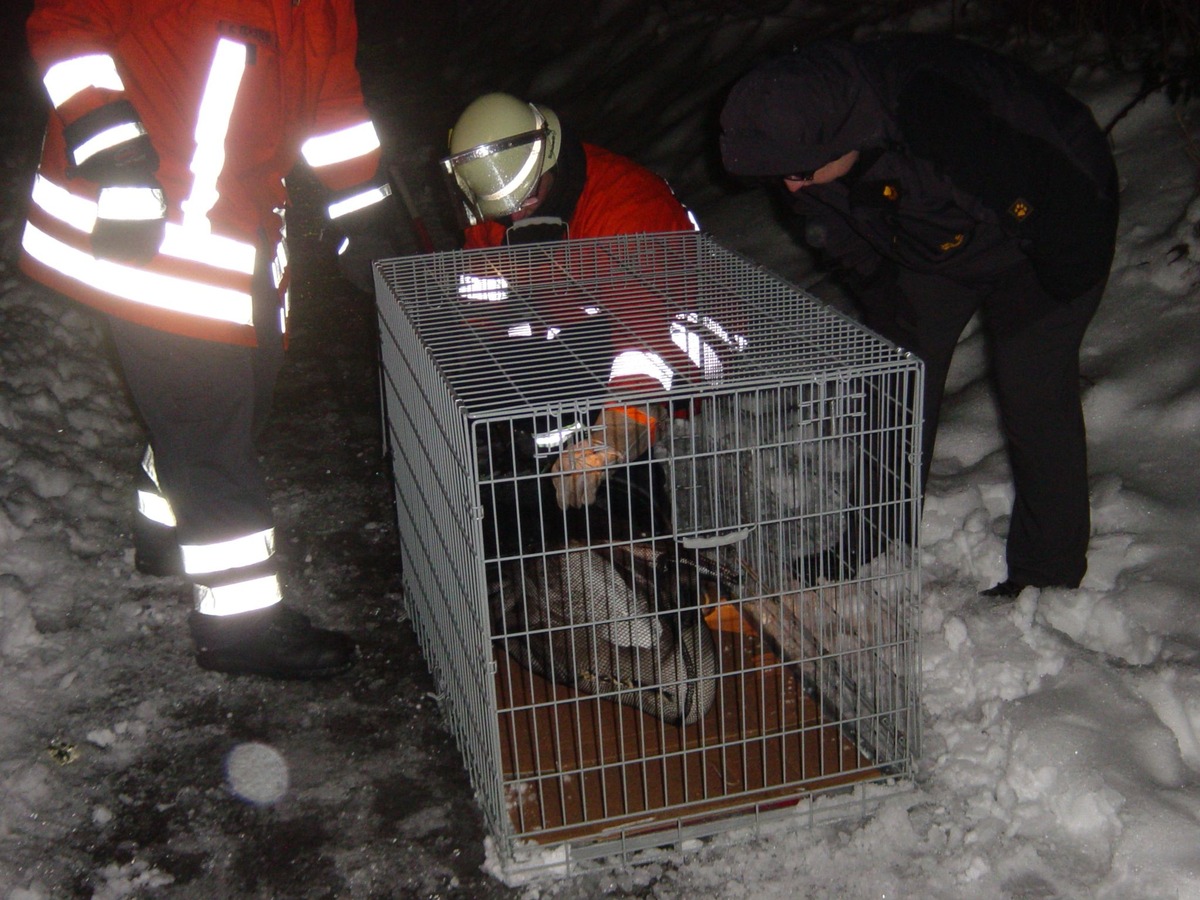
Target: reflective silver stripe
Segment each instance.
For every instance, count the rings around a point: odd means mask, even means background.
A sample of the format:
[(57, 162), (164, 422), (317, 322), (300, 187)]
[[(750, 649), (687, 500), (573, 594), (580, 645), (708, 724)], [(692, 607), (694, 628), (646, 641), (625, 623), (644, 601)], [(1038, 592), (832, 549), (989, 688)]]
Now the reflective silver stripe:
[(543, 139), (548, 135), (543, 120), (535, 107), (535, 120), (539, 120), (543, 123), (532, 130), (474, 146), (442, 159), (440, 164), (446, 173), (452, 174), (457, 167), (467, 162), (475, 161), (496, 155), (506, 150)]
[(194, 177), (190, 195), (181, 204), (185, 227), (206, 231), (210, 228), (207, 216), (219, 199), (217, 181), (225, 163), (225, 142), (238, 90), (246, 68), (247, 52), (246, 45), (222, 38), (218, 43), (201, 100), (195, 132), (196, 149), (189, 168)]
[(509, 295), (508, 282), (504, 276), (482, 276), (465, 273), (458, 276), (458, 294), (461, 299), (479, 302), (501, 302), (507, 300)]
[(109, 54), (90, 54), (60, 61), (51, 66), (43, 77), (43, 81), (53, 106), (57, 108), (81, 91), (88, 88), (97, 88), (124, 92), (125, 87)]
[(249, 275), (254, 271), (257, 252), (253, 244), (206, 232), (201, 232), (168, 222), (160, 252), (175, 258), (197, 262), (214, 267)]
[(138, 490), (137, 495), (137, 509), (140, 514), (149, 520), (168, 527), (176, 527), (177, 523), (173, 510), (166, 498), (160, 494), (147, 490)]
[(148, 445), (147, 446), (143, 456), (141, 467), (147, 476), (157, 487), (161, 487), (157, 475), (155, 459), (152, 446)]
[[(530, 153), (515, 176), (498, 190), (490, 194), (480, 195), (480, 199), (486, 201), (500, 200), (510, 195), (524, 184), (526, 180), (542, 162), (543, 147), (544, 141), (540, 138), (532, 143)], [(533, 112), (535, 121), (535, 130), (542, 130), (545, 124), (545, 120), (534, 104), (530, 103), (530, 107)]]
[(253, 307), (249, 292), (187, 280), (149, 269), (131, 266), (108, 260), (100, 260), (43, 232), (31, 224), (27, 224), (22, 243), (23, 248), (32, 258), (57, 271), (88, 286), (125, 300), (164, 310), (240, 325), (251, 325)]
[(673, 323), (670, 327), (670, 336), (672, 340), (702, 372), (705, 379), (711, 381), (720, 381), (723, 375), (723, 364), (717, 352), (710, 343), (678, 323)]
[(392, 194), (390, 185), (383, 185), (369, 189), (360, 193), (333, 203), (328, 208), (328, 215), (331, 220), (335, 220), (341, 217), (380, 202)]
[(481, 201), (491, 201), (503, 199), (514, 193), (521, 186), (538, 164), (540, 160), (542, 142), (538, 141), (532, 147), (531, 152), (515, 176), (498, 190), (491, 193), (479, 195)]
[(217, 587), (213, 587), (197, 584), (193, 586), (195, 609), (202, 614), (225, 616), (266, 608), (281, 601), (282, 595), (277, 576), (272, 575)]
[(94, 227), (97, 216), (97, 205), (94, 201), (71, 193), (61, 186), (39, 174), (35, 178), (31, 194), (31, 201), (53, 218), (85, 234), (90, 234)]
[(175, 527), (177, 523), (173, 510), (164, 496), (160, 493), (161, 487), (157, 474), (154, 455), (152, 447), (148, 445), (145, 450), (141, 464), (142, 469), (158, 490), (154, 491), (142, 489), (137, 490), (137, 508), (139, 513), (152, 521), (168, 527)]
[(309, 165), (315, 168), (333, 165), (355, 159), (372, 152), (381, 146), (377, 132), (372, 122), (366, 121), (329, 133), (311, 137), (302, 144), (301, 153)]
[(287, 334), (287, 320), (290, 313), (290, 287), (284, 287), (287, 272), (289, 264), (287, 249), (286, 222), (286, 217), (283, 210), (277, 210), (282, 223), (280, 239), (277, 244), (275, 257), (271, 265), (271, 271), (273, 283), (277, 291), (281, 291), (281, 303), (279, 311), (279, 325), (281, 334)]
[(144, 127), (139, 122), (125, 122), (106, 129), (95, 135), (74, 149), (72, 153), (72, 160), (75, 165), (81, 165), (96, 154), (132, 140), (146, 134)]
[(222, 572), (264, 562), (274, 554), (274, 528), (224, 541), (207, 544), (181, 544), (184, 570), (188, 575), (201, 575)]
[[(670, 324), (669, 329), (671, 339), (703, 373), (706, 380), (720, 381), (724, 373), (724, 365), (719, 352), (723, 348), (731, 353), (741, 353), (750, 343), (745, 336), (729, 331), (718, 321), (710, 316), (689, 312), (676, 314), (675, 321)], [(707, 338), (693, 329), (702, 329), (708, 334)]]
[(665, 390), (670, 390), (673, 380), (673, 371), (661, 356), (652, 352), (628, 350), (621, 353), (614, 359), (610, 373), (610, 381), (620, 377), (639, 376), (647, 376), (659, 382)]
[[(749, 343), (747, 339), (742, 335), (728, 331), (719, 321), (710, 316), (691, 312), (686, 313), (677, 313), (675, 317), (678, 323), (686, 323), (701, 326), (731, 349), (740, 352), (746, 349)], [(672, 329), (684, 326), (673, 324)]]
[(584, 425), (582, 421), (576, 421), (570, 425), (559, 429), (535, 435), (534, 439), (535, 445), (539, 450), (557, 450), (584, 430)]
[(289, 264), (286, 249), (286, 240), (281, 240), (277, 246), (276, 253), (271, 266), (272, 280), (275, 287), (277, 288), (281, 287)]
[[(190, 229), (168, 222), (160, 253), (180, 259), (198, 262), (218, 268), (249, 275), (254, 271), (256, 252), (254, 245), (236, 239)], [(31, 196), (33, 203), (53, 218), (85, 234), (91, 234), (98, 214), (97, 203), (87, 198), (75, 195), (39, 174), (35, 179)]]
[(161, 189), (147, 186), (111, 186), (100, 189), (97, 205), (97, 214), (99, 218), (109, 220), (138, 221), (150, 221), (162, 219), (166, 212), (165, 195)]

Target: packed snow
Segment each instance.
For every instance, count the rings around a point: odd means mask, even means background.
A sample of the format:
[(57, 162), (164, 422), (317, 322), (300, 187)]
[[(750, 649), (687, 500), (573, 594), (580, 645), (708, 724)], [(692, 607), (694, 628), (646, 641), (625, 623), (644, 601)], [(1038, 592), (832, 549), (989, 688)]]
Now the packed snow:
[[(1088, 573), (1079, 590), (1028, 589), (1013, 602), (993, 602), (977, 592), (1006, 576), (1002, 550), (1012, 487), (988, 385), (983, 335), (969, 328), (956, 356), (923, 516), (921, 646), (924, 747), (915, 789), (886, 796), (868, 819), (721, 836), (649, 864), (562, 882), (512, 884), (513, 895), (797, 898), (1200, 898), (1200, 565), (1200, 285), (1200, 109), (1153, 94), (1120, 118), (1111, 133), (1122, 185), (1119, 242), (1108, 291), (1082, 348), (1094, 517)], [(152, 739), (162, 710), (122, 699), (119, 719), (100, 718), (72, 740), (46, 744), (79, 682), (129, 661), (110, 640), (89, 645), (87, 631), (143, 633), (168, 615), (149, 603), (127, 547), (131, 480), (141, 437), (92, 316), (16, 273), (22, 202), (33, 159), (27, 141), (8, 153), (0, 230), (0, 662), (0, 897), (17, 900), (63, 896), (49, 874), (28, 869), (30, 841), (54, 842), (36, 824), (79, 804), (97, 830), (122, 812), (75, 794), (55, 773), (81, 751), (133, 761)], [(685, 12), (682, 5), (611, 0), (590, 14), (588, 40), (573, 32), (502, 64), (460, 32), (426, 26), (448, 42), (430, 79), (450, 102), (426, 130), (435, 136), (476, 90), (499, 86), (558, 106), (587, 138), (627, 153), (665, 174), (713, 237), (844, 308), (849, 307), (758, 192), (734, 189), (715, 172), (710, 145), (716, 93), (762, 52), (831, 26), (836, 16), (795, 2), (758, 16), (738, 4), (715, 4), (707, 14)], [(1107, 125), (1136, 94), (1138, 79), (1107, 67), (1099, 53), (1019, 35), (991, 41), (1067, 82)], [(226, 763), (228, 793), (268, 806), (291, 791), (287, 760), (276, 747), (248, 740), (233, 747)], [(96, 898), (182, 896), (151, 859), (113, 859), (90, 878)], [(399, 164), (430, 218), (440, 193), (426, 164), (441, 148), (414, 135), (395, 142)], [(938, 31), (949, 24), (943, 5), (862, 25), (859, 35), (886, 29)], [(347, 874), (345, 896), (394, 896)], [(484, 4), (528, 24), (523, 4)], [(408, 94), (398, 100), (411, 117), (429, 102)], [(446, 816), (445, 804), (434, 797), (422, 812)], [(418, 40), (397, 37), (395, 46), (416, 53)], [(436, 705), (425, 703), (413, 715), (437, 717)], [(185, 668), (187, 648), (181, 632), (175, 650)], [(434, 90), (415, 80), (396, 91)]]

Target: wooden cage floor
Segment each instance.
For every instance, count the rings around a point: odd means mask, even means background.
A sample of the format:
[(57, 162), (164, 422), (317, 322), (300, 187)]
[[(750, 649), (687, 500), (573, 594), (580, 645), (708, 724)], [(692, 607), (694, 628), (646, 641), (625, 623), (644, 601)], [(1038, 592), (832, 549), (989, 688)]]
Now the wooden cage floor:
[(672, 725), (630, 706), (574, 691), (528, 671), (501, 650), (496, 651), (498, 718), (508, 808), (517, 837), (545, 843), (601, 836), (604, 832), (650, 831), (679, 821), (719, 817), (722, 811), (773, 802), (794, 802), (812, 791), (879, 778), (882, 774), (835, 725), (825, 723), (818, 705), (804, 692), (790, 670), (771, 654), (763, 652), (755, 635), (741, 630), (716, 627), (713, 632), (719, 651), (719, 691), (706, 717), (691, 725)]

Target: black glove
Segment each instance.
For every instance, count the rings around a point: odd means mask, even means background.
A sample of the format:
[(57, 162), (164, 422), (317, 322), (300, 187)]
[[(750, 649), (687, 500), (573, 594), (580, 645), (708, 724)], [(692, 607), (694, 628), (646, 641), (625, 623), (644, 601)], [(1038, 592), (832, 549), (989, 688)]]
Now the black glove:
[[(97, 218), (91, 233), (92, 252), (95, 257), (142, 265), (150, 261), (158, 252), (165, 231), (166, 197), (155, 176), (160, 160), (133, 106), (124, 99), (99, 107), (64, 128), (69, 176), (93, 181), (100, 185)], [(98, 151), (90, 152), (89, 147), (113, 134), (132, 135)]]
[(149, 178), (140, 184), (107, 186), (101, 189), (98, 216), (91, 232), (92, 253), (95, 257), (140, 265), (146, 264), (158, 253), (165, 231), (166, 200), (163, 190), (155, 179)]
[(364, 194), (378, 193), (381, 197), (370, 204), (333, 218), (333, 226), (345, 237), (338, 249), (337, 263), (342, 276), (360, 291), (373, 296), (375, 291), (373, 261), (402, 255), (402, 245), (399, 239), (395, 201), (389, 186), (378, 177), (372, 181), (358, 185), (331, 197), (330, 214), (339, 204), (339, 198), (356, 198)]
[(375, 291), (373, 264), (375, 260), (394, 257), (400, 254), (399, 241), (388, 231), (364, 231), (347, 237), (338, 253), (337, 262), (342, 276), (361, 292), (374, 295)]

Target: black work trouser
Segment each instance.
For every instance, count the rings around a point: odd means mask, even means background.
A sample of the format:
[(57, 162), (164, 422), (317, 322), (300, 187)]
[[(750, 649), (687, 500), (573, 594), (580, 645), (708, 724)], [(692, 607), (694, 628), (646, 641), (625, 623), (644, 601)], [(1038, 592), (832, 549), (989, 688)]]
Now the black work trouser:
[(274, 389), (284, 356), (278, 321), (278, 296), (265, 269), (255, 276), (254, 299), (258, 347), (238, 346), (175, 335), (112, 317), (110, 327), (118, 357), (134, 403), (148, 430), (160, 488), (175, 514), (178, 544), (212, 544), (273, 528), (273, 513), (254, 442), (268, 420)]
[(1020, 265), (973, 288), (939, 277), (905, 271), (898, 279), (907, 309), (867, 309), (865, 324), (914, 353), (925, 363), (922, 490), (927, 482), (951, 358), (964, 328), (977, 311), (981, 312), (989, 343), (991, 370), (1014, 483), (1015, 494), (1007, 541), (1008, 578), (1022, 584), (1076, 587), (1085, 573), (1090, 521), (1085, 428), (1080, 394), (1079, 351), (1083, 336), (1104, 291), (1103, 283), (1066, 304), (1046, 296), (1029, 265)]

